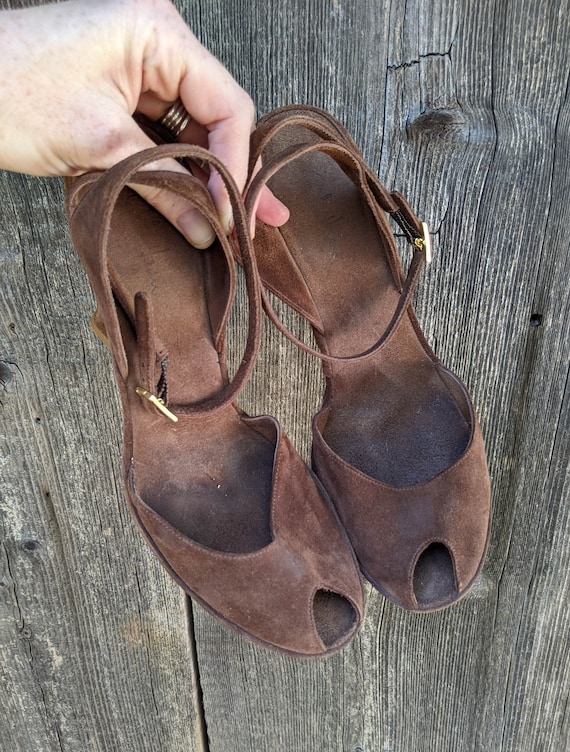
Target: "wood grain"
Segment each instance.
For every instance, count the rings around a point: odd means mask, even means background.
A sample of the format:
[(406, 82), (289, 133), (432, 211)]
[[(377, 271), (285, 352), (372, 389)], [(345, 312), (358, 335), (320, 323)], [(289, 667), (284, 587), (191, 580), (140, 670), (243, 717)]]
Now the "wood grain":
[[(567, 390), (569, 354), (568, 241), (561, 230), (568, 222), (568, 67), (564, 52), (570, 38), (565, 2), (545, 7), (538, 3), (332, 2), (288, 2), (262, 9), (254, 2), (216, 3), (216, 22), (208, 23), (210, 2), (188, 11), (190, 23), (198, 24), (202, 38), (251, 92), (262, 112), (295, 100), (326, 107), (346, 124), (387, 185), (402, 190), (433, 229), (437, 255), (419, 287), (416, 306), (427, 336), (441, 358), (469, 384), (483, 424), (494, 487), (494, 532), (487, 565), (474, 591), (464, 602), (438, 615), (408, 615), (371, 592), (363, 634), (343, 655), (314, 666), (288, 662), (233, 642), (229, 652), (240, 649), (239, 660), (221, 665), (216, 657), (228, 638), (211, 620), (197, 616), (198, 653), (211, 750), (316, 750), (561, 750), (568, 747), (568, 461)], [(267, 392), (281, 392), (271, 406), (285, 422), (289, 397), (282, 370), (307, 393), (307, 406), (297, 405), (292, 424), (303, 425), (321, 399), (317, 364), (266, 360), (250, 409), (264, 410)], [(278, 337), (268, 334), (268, 347), (284, 353)], [(230, 43), (224, 33), (228, 23), (237, 33)]]
[(121, 419), (108, 353), (88, 329), (93, 303), (83, 272), (66, 235), (61, 183), (1, 174), (1, 178), (2, 216), (0, 235), (0, 356), (3, 386), (0, 397), (0, 624), (2, 659), (0, 748), (20, 751), (73, 749), (200, 750), (192, 655), (185, 598), (165, 576), (140, 539), (122, 497), (120, 474)]
[[(60, 183), (0, 174), (0, 705), (8, 710), (0, 724), (0, 748), (28, 752), (138, 750), (233, 752), (449, 752), (561, 752), (569, 748), (570, 394), (570, 172), (569, 3), (402, 0), (292, 0), (262, 3), (251, 0), (180, 0), (176, 4), (196, 34), (253, 96), (261, 114), (285, 103), (302, 102), (324, 107), (345, 123), (387, 186), (403, 191), (434, 232), (435, 258), (420, 282), (415, 307), (435, 352), (469, 385), (484, 430), (493, 484), (494, 528), (487, 564), (474, 590), (463, 602), (441, 613), (419, 616), (399, 610), (370, 588), (363, 632), (342, 654), (322, 661), (295, 661), (253, 646), (226, 630), (169, 582), (142, 543), (123, 502), (120, 475), (120, 411), (107, 353), (88, 331), (92, 297), (66, 234)], [(267, 325), (260, 360), (240, 403), (250, 412), (276, 414), (307, 460), (310, 453), (310, 418), (321, 402), (323, 384), (319, 364), (297, 352)], [(245, 298), (242, 290), (230, 329), (238, 344), (244, 329)], [(279, 307), (289, 324), (295, 317)]]

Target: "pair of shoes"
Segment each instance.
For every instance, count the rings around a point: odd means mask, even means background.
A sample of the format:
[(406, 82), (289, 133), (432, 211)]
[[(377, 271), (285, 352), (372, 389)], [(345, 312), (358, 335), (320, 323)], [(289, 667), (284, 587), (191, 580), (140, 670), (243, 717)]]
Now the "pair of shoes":
[[(207, 151), (194, 146), (165, 144), (130, 158), (105, 173), (69, 180), (67, 205), (72, 239), (88, 274), (98, 305), (93, 326), (110, 348), (124, 412), (124, 480), (129, 507), (151, 549), (178, 584), (222, 622), (257, 643), (289, 655), (311, 657), (333, 654), (351, 641), (362, 623), (364, 608), (359, 566), (376, 588), (407, 609), (431, 610), (449, 605), (467, 592), (481, 567), (489, 537), (489, 482), (479, 428), (466, 389), (429, 351), (409, 303), (425, 256), (425, 237), (412, 211), (398, 194), (388, 194), (365, 165), (349, 135), (332, 117), (306, 107), (276, 111), (261, 122), (253, 137), (252, 165), (261, 154), (265, 165), (251, 181), (243, 202), (225, 168)], [(251, 372), (259, 349), (262, 301), (273, 322), (304, 349), (309, 349), (284, 328), (272, 310), (262, 286), (273, 291), (313, 324), (328, 381), (323, 406), (314, 420), (313, 474), (303, 463), (273, 417), (248, 417), (235, 403)], [(218, 240), (206, 252), (193, 249), (172, 226), (126, 186), (141, 183), (164, 187), (187, 198), (212, 224)], [(225, 237), (210, 196), (199, 179), (142, 168), (165, 156), (194, 161), (222, 174), (232, 203), (236, 228), (232, 242)], [(226, 366), (226, 327), (236, 291), (236, 258), (244, 268), (249, 308), (248, 338), (241, 364), (230, 381)], [(256, 197), (266, 181), (292, 211), (290, 222), (278, 230), (258, 224), (254, 249), (248, 229)], [(417, 249), (405, 282), (385, 213), (392, 215)]]

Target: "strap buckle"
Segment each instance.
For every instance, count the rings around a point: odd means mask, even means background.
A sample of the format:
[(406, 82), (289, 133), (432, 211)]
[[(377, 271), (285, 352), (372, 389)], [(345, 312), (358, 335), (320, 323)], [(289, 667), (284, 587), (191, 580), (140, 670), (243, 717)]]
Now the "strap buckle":
[(161, 413), (174, 422), (178, 422), (178, 417), (171, 412), (165, 405), (163, 400), (157, 397), (149, 392), (145, 389), (141, 387), (136, 387), (135, 392), (140, 396), (152, 403)]
[(432, 250), (431, 237), (427, 223), (422, 221), (421, 223), (422, 231), (422, 236), (415, 239), (414, 244), (416, 248), (423, 252), (426, 265), (432, 261)]

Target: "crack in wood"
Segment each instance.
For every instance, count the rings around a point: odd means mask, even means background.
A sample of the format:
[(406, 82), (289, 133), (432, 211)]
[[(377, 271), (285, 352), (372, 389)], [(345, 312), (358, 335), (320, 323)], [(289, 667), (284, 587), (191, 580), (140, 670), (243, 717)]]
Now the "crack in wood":
[(414, 59), (400, 63), (390, 64), (387, 67), (388, 70), (394, 71), (412, 67), (420, 64), (421, 61), (433, 58), (447, 58), (451, 59), (451, 48), (445, 52), (435, 52), (420, 54), (417, 59)]
[(203, 693), (197, 649), (195, 625), (194, 614), (193, 610), (194, 606), (190, 597), (186, 596), (186, 611), (188, 627), (188, 633), (192, 667), (192, 671), (194, 679), (194, 703), (197, 715), (197, 734), (201, 747), (201, 752), (210, 752), (209, 736), (204, 704)]

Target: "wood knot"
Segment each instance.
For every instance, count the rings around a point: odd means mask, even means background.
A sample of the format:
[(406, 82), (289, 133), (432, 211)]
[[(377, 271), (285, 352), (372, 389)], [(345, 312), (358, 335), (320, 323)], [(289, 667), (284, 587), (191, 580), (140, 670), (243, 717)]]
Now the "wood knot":
[(468, 135), (468, 125), (467, 120), (461, 111), (453, 109), (439, 109), (435, 110), (429, 110), (423, 113), (412, 121), (408, 127), (408, 135), (413, 138), (427, 137), (431, 139), (436, 139), (446, 141), (462, 141), (467, 139)]
[(14, 378), (15, 375), (14, 364), (4, 360), (0, 360), (0, 387), (7, 391), (8, 387)]

